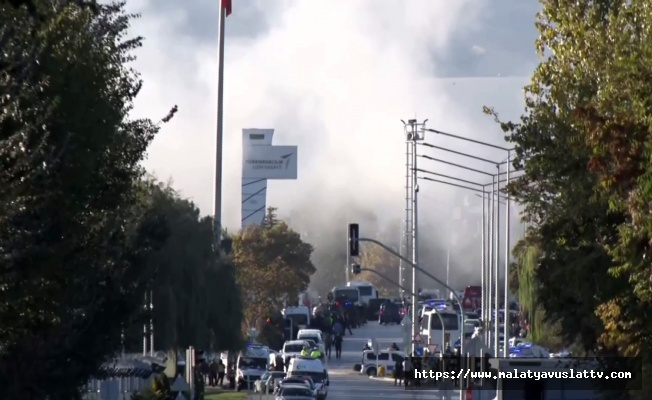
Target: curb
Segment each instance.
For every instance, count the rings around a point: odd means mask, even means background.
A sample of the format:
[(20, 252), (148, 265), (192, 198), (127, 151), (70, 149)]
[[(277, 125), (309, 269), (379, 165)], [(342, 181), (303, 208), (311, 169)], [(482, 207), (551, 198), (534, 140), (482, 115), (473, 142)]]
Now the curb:
[(382, 377), (370, 376), (369, 379), (380, 381), (394, 382), (394, 378), (386, 377)]

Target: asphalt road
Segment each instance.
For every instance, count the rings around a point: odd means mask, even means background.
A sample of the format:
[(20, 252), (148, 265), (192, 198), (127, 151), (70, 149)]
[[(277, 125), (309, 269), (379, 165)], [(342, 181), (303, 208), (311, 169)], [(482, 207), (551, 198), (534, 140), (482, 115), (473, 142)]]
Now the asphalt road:
[[(367, 400), (377, 398), (384, 398), (394, 400), (442, 400), (448, 398), (437, 390), (407, 391), (402, 387), (394, 385), (393, 380), (386, 378), (370, 378), (353, 370), (353, 365), (362, 361), (362, 350), (366, 342), (373, 337), (377, 340), (381, 349), (385, 349), (396, 343), (403, 351), (402, 340), (402, 329), (401, 325), (380, 326), (378, 322), (370, 321), (363, 327), (353, 330), (353, 335), (345, 336), (343, 345), (342, 360), (335, 360), (333, 351), (332, 359), (326, 361), (329, 373), (330, 383), (327, 400)], [(248, 399), (257, 400), (274, 400), (274, 396), (251, 395)], [(459, 400), (459, 390), (451, 392), (451, 400)]]
[[(395, 400), (406, 400), (445, 399), (438, 390), (420, 391), (407, 391), (399, 386), (394, 386), (393, 381), (387, 378), (372, 379), (353, 370), (353, 364), (361, 362), (363, 346), (371, 338), (375, 338), (378, 342), (381, 349), (385, 349), (396, 343), (403, 351), (402, 340), (402, 329), (401, 325), (380, 326), (377, 322), (371, 321), (364, 326), (353, 331), (353, 336), (347, 335), (344, 339), (342, 360), (331, 359), (328, 363), (328, 368), (331, 382), (329, 388), (328, 400), (366, 400), (374, 398), (385, 398)], [(453, 393), (452, 399), (459, 399), (459, 390)]]

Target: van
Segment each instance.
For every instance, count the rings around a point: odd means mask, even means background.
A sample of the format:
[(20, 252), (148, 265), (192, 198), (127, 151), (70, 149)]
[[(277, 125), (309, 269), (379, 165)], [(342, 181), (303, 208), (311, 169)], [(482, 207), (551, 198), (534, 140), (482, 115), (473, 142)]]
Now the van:
[(297, 357), (291, 359), (288, 368), (286, 377), (310, 377), (315, 385), (317, 398), (322, 400), (327, 397), (329, 382), (328, 372), (321, 360), (308, 357)]
[(398, 351), (386, 350), (381, 350), (377, 356), (373, 350), (364, 350), (361, 365), (360, 373), (370, 376), (376, 376), (379, 367), (383, 366), (388, 373), (394, 370), (395, 363), (398, 361), (402, 362), (408, 357), (406, 353)]
[(311, 340), (315, 342), (319, 350), (323, 355), (325, 351), (325, 347), (321, 331), (317, 329), (300, 329), (297, 334), (297, 340)]
[(292, 307), (287, 307), (282, 310), (282, 314), (284, 318), (292, 320), (292, 326), (300, 328), (298, 329), (307, 328), (311, 323), (311, 315), (310, 308), (303, 306), (296, 306)]
[(260, 379), (263, 374), (269, 369), (270, 361), (270, 349), (265, 346), (253, 344), (249, 344), (246, 349), (240, 352), (237, 359), (236, 369), (237, 383), (237, 389), (241, 390), (245, 387), (247, 391), (252, 389), (255, 381)]

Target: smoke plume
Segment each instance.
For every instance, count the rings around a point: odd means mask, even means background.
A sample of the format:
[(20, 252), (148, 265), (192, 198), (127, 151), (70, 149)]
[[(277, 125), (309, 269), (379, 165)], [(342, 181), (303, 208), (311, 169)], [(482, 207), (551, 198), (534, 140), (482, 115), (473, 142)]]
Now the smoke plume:
[[(405, 194), (405, 139), (401, 119), (428, 119), (431, 128), (487, 142), (505, 144), (498, 126), (480, 112), (483, 105), (495, 106), (504, 118), (517, 117), (523, 105), (521, 88), (535, 63), (532, 24), (537, 1), (448, 1), (416, 0), (276, 1), (233, 0), (233, 14), (227, 18), (223, 212), (224, 223), (232, 231), (240, 228), (241, 128), (275, 128), (274, 145), (299, 145), (299, 178), (295, 181), (269, 181), (267, 201), (315, 246), (316, 281), (343, 280), (347, 222), (360, 222), (363, 236), (384, 238), (396, 247), (400, 238)], [(217, 64), (216, 33), (218, 0), (183, 2), (159, 0), (135, 0), (128, 5), (144, 16), (133, 26), (133, 33), (147, 37), (135, 67), (142, 72), (145, 86), (136, 108), (137, 114), (155, 118), (176, 103), (180, 110), (153, 145), (146, 166), (163, 180), (171, 176), (182, 194), (192, 198), (207, 215), (212, 210)], [(419, 198), (421, 265), (445, 279), (446, 254), (450, 252), (452, 284), (460, 287), (479, 282), (481, 201), (473, 192), (421, 180)], [(501, 162), (506, 153), (428, 133), (428, 143)], [(420, 158), (420, 168), (481, 183), (491, 182), (488, 176)], [(437, 150), (420, 148), (420, 153), (494, 173), (492, 165)], [(435, 286), (423, 279), (422, 287)]]

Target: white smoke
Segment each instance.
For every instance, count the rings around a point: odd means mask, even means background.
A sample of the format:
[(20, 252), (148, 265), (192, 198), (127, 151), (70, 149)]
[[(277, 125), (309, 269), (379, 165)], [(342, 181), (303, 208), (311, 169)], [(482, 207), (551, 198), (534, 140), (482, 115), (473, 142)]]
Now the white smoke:
[[(290, 215), (298, 228), (317, 225), (332, 231), (331, 223), (361, 219), (357, 212), (374, 215), (380, 225), (399, 221), (404, 214), (405, 144), (401, 119), (429, 119), (428, 127), (488, 142), (503, 144), (503, 135), (498, 126), (480, 112), (483, 105), (495, 106), (504, 117), (516, 117), (523, 107), (521, 88), (528, 78), (435, 78), (452, 54), (464, 51), (475, 57), (486, 57), (493, 49), (486, 44), (452, 47), (453, 40), (460, 35), (480, 37), (492, 23), (486, 16), (496, 12), (494, 2), (465, 0), (449, 1), (417, 0), (247, 1), (233, 0), (233, 14), (227, 18), (225, 97), (223, 221), (230, 230), (240, 229), (241, 128), (275, 128), (274, 145), (299, 145), (299, 179), (295, 181), (269, 181), (267, 205), (278, 207), (280, 215)], [(162, 179), (173, 178), (174, 186), (197, 203), (204, 214), (212, 213), (217, 64), (215, 36), (202, 41), (188, 29), (216, 23), (218, 0), (168, 3), (157, 0), (135, 0), (128, 5), (144, 16), (134, 24), (133, 33), (147, 37), (135, 66), (143, 75), (145, 86), (137, 105), (137, 115), (160, 117), (175, 103), (180, 110), (152, 145), (146, 166)], [(480, 246), (471, 233), (476, 232), (480, 217), (467, 217), (466, 225), (450, 219), (456, 207), (480, 209), (480, 198), (449, 186), (421, 181), (420, 186), (420, 217), (424, 228), (423, 244), (439, 242), (440, 249), (455, 230), (459, 239), (451, 257), (460, 270), (452, 274), (467, 281), (466, 272), (475, 271), (480, 251), (470, 257), (465, 242)], [(428, 133), (426, 142), (502, 162), (505, 153)], [(420, 168), (484, 183), (490, 181), (489, 177), (419, 158)], [(432, 149), (420, 149), (424, 154), (492, 172), (492, 166)], [(201, 5), (205, 18), (199, 22), (190, 4)], [(329, 238), (310, 238), (316, 248)], [(258, 33), (242, 37), (247, 28)], [(362, 227), (363, 234), (375, 235)]]

